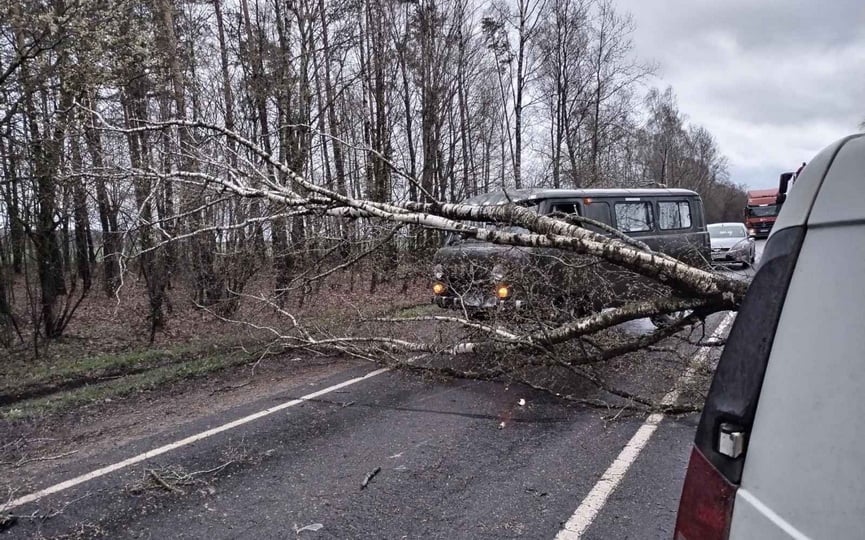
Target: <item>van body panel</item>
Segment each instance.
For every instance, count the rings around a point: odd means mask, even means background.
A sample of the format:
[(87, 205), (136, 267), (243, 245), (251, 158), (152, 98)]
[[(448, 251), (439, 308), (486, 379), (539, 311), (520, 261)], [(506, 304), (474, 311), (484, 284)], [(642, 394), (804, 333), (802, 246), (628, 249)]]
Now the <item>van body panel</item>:
[(737, 518), (732, 523), (729, 538), (734, 539), (749, 540), (755, 539), (766, 540), (807, 540), (807, 536), (775, 513), (746, 489), (740, 487), (737, 491), (734, 508)]
[(808, 218), (808, 226), (821, 226), (829, 224), (851, 222), (865, 219), (865, 135), (847, 141), (845, 145), (839, 149), (825, 178), (818, 198), (815, 202)]
[[(772, 512), (805, 536), (818, 538), (856, 538), (862, 536), (865, 511), (865, 448), (861, 439), (865, 430), (865, 371), (862, 354), (865, 349), (865, 319), (861, 316), (865, 301), (865, 241), (865, 225), (808, 228), (784, 303), (761, 390), (743, 469), (741, 487), (764, 505), (764, 513)], [(736, 538), (783, 537), (763, 534), (768, 519), (737, 495), (731, 528)]]
[[(802, 170), (791, 189), (767, 243), (759, 267), (729, 335), (711, 385), (695, 438), (695, 451), (707, 457), (720, 477), (737, 487), (731, 517), (717, 529), (722, 536), (736, 539), (835, 538), (862, 538), (865, 525), (865, 446), (861, 443), (865, 427), (865, 316), (865, 241), (865, 177), (865, 136), (858, 134), (841, 139), (824, 149)], [(689, 469), (685, 484), (692, 492), (683, 492), (677, 523), (677, 533), (702, 522), (697, 504), (712, 497), (714, 490), (694, 488), (700, 474)], [(744, 438), (744, 446), (733, 454), (719, 442), (725, 429)]]

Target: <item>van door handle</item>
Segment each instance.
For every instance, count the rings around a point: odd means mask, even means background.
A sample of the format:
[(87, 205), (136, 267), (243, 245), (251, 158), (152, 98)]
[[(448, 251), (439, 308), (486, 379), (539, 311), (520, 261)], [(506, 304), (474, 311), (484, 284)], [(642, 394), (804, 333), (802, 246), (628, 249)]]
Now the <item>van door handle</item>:
[(718, 440), (718, 452), (723, 455), (735, 459), (742, 455), (744, 452), (745, 441), (747, 434), (742, 427), (731, 423), (721, 423), (719, 427)]

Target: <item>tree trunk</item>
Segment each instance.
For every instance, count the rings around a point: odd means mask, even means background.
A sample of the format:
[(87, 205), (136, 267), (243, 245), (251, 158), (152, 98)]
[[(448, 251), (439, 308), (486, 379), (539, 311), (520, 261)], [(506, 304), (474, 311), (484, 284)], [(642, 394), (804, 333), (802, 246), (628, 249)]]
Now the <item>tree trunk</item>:
[[(224, 283), (214, 271), (214, 254), (216, 250), (215, 238), (211, 232), (197, 234), (191, 245), (190, 253), (194, 280), (196, 300), (204, 306), (214, 305), (223, 298)], [(171, 0), (158, 0), (158, 8), (161, 19), (160, 32), (165, 44), (165, 51), (171, 85), (171, 94), (175, 108), (174, 114), (181, 121), (187, 118), (186, 107), (185, 79), (180, 62), (179, 42), (175, 31), (174, 8)], [(195, 193), (185, 189), (181, 193), (180, 202), (181, 212), (188, 215), (187, 231), (196, 231), (205, 225), (203, 211), (193, 210), (200, 202)], [(189, 128), (181, 127), (178, 131), (178, 139), (181, 153), (180, 166), (184, 171), (195, 172), (198, 168), (196, 161), (189, 157), (188, 153), (194, 146), (193, 134)], [(167, 215), (173, 215), (172, 207), (173, 201), (172, 184), (166, 180), (162, 182), (164, 191), (163, 200)], [(173, 267), (173, 258), (167, 263)], [(168, 268), (169, 276), (172, 268)]]
[(14, 274), (20, 275), (23, 270), (23, 265), (26, 242), (26, 235), (24, 222), (21, 214), (20, 193), (17, 165), (17, 161), (12, 150), (12, 142), (9, 143), (10, 148), (8, 152), (2, 140), (8, 137), (0, 137), (0, 156), (3, 160), (3, 169), (4, 175), (7, 181), (4, 192), (9, 222), (9, 247), (11, 262), (11, 269)]
[(329, 132), (333, 139), (332, 144), (333, 161), (337, 193), (347, 194), (343, 150), (341, 145), (337, 140), (340, 134), (340, 130), (336, 112), (337, 106), (330, 67), (331, 59), (331, 52), (329, 42), (328, 25), (324, 0), (318, 0), (318, 10), (322, 28), (321, 33), (324, 74), (324, 84)]
[[(103, 256), (103, 289), (107, 297), (112, 297), (120, 285), (121, 270), (120, 263), (120, 256), (122, 249), (122, 239), (118, 231), (118, 206), (112, 202), (107, 189), (104, 176), (96, 173), (93, 177), (96, 194), (96, 200), (102, 234)], [(104, 171), (104, 152), (100, 133), (94, 127), (98, 120), (93, 116), (91, 125), (85, 126), (84, 131), (85, 140), (93, 167), (96, 171)]]
[[(253, 33), (253, 27), (249, 11), (248, 0), (240, 0), (244, 28), (246, 33), (246, 50), (249, 56), (251, 72), (249, 84), (249, 92), (252, 97), (253, 106), (256, 114), (254, 118), (257, 122), (260, 131), (263, 148), (268, 155), (273, 155), (273, 147), (271, 143), (268, 119), (266, 85), (265, 81), (262, 55), (263, 37), (261, 29), (257, 27), (257, 37)], [(273, 259), (273, 268), (275, 276), (275, 286), (277, 290), (283, 288), (288, 282), (290, 270), (290, 265), (288, 259), (288, 238), (284, 218), (274, 218), (271, 222), (271, 228)], [(269, 174), (276, 175), (270, 167), (266, 167)], [(263, 243), (263, 235), (260, 241)]]
[(519, 38), (517, 66), (516, 95), (514, 101), (514, 115), (515, 119), (514, 132), (514, 187), (520, 190), (522, 186), (521, 173), (522, 129), (523, 98), (524, 88), (526, 83), (524, 71), (526, 37), (527, 27), (526, 12), (528, 0), (521, 0), (520, 5)]
[[(92, 285), (92, 279), (89, 253), (90, 249), (90, 226), (87, 205), (85, 179), (83, 176), (73, 181), (72, 191), (72, 199), (75, 230), (74, 234), (75, 244), (75, 258), (78, 275), (82, 281), (84, 291), (89, 291)], [(71, 141), (72, 165), (75, 170), (83, 170), (79, 140), (75, 138)]]
[[(148, 176), (133, 177), (134, 198), (140, 213), (139, 218), (138, 236), (141, 253), (139, 263), (146, 285), (149, 303), (150, 341), (154, 340), (156, 332), (164, 328), (166, 323), (164, 309), (167, 281), (166, 270), (161, 256), (162, 250), (154, 249), (153, 230), (153, 201), (152, 184)], [(132, 128), (140, 127), (147, 116), (146, 93), (146, 75), (140, 72), (136, 65), (126, 77), (127, 85), (121, 95), (126, 124)], [(127, 132), (127, 138), (131, 166), (144, 171), (150, 166), (148, 134), (141, 132)]]
[[(35, 191), (37, 206), (37, 219), (31, 231), (37, 263), (41, 295), (41, 322), (46, 338), (56, 338), (62, 334), (64, 324), (60, 301), (67, 293), (61, 247), (58, 242), (56, 229), (60, 223), (56, 219), (58, 211), (56, 201), (56, 174), (60, 161), (60, 154), (66, 131), (66, 113), (72, 105), (72, 93), (61, 82), (59, 110), (64, 112), (57, 115), (52, 130), (46, 127), (40, 132), (34, 99), (34, 91), (26, 66), (21, 67), (24, 90), (25, 123), (29, 129), (31, 155), (33, 160)], [(68, 58), (66, 51), (60, 48), (57, 64), (63, 66)], [(20, 47), (23, 51), (24, 36), (20, 29), (15, 33)]]

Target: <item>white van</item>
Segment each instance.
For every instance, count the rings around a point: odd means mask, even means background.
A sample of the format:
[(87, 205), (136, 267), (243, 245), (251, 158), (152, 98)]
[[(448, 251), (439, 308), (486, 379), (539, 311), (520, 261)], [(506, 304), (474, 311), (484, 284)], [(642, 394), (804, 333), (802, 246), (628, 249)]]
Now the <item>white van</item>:
[(835, 142), (812, 160), (802, 172), (786, 202), (767, 242), (760, 265), (740, 310), (719, 363), (699, 425), (680, 502), (675, 538), (683, 540), (742, 539), (865, 538), (865, 133)]

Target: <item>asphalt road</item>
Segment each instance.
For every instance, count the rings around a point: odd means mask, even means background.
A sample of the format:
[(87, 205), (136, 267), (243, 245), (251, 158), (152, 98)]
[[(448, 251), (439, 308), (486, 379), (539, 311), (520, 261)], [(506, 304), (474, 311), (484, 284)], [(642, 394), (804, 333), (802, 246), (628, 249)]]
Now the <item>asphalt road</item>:
[[(555, 538), (626, 446), (646, 424), (647, 417), (568, 403), (524, 386), (466, 380), (430, 379), (409, 373), (387, 371), (129, 465), (8, 510), (20, 517), (17, 524), (0, 533), (0, 537), (212, 538)], [(581, 538), (671, 538), (677, 505), (697, 418), (696, 414), (662, 419), (612, 493), (600, 505)], [(136, 440), (79, 461), (34, 481), (39, 490), (141, 454), (373, 371), (371, 367), (358, 366), (300, 386), (284, 394), (194, 421), (158, 436)], [(27, 519), (34, 512), (56, 514), (49, 519)], [(711, 362), (720, 353), (716, 347), (703, 352)], [(723, 316), (718, 314), (710, 323), (717, 325)]]
[[(493, 383), (459, 380), (425, 382), (410, 374), (386, 373), (340, 391), (209, 438), (15, 509), (16, 514), (25, 515), (36, 509), (64, 509), (63, 513), (44, 521), (22, 521), (6, 532), (21, 537), (61, 535), (90, 527), (110, 538), (283, 538), (295, 536), (295, 528), (321, 522), (323, 529), (299, 533), (309, 538), (553, 538), (644, 420), (641, 416), (605, 421), (597, 410), (570, 405), (519, 386), (506, 387)], [(640, 538), (669, 536), (695, 416), (666, 420), (626, 479), (635, 486), (615, 493), (586, 538)], [(69, 478), (276, 404), (258, 403), (216, 418), (201, 419), (170, 436), (140, 441), (64, 471)], [(134, 492), (152, 469), (168, 480), (170, 469), (199, 472), (236, 460), (217, 474), (201, 476), (201, 485), (179, 486), (183, 494), (153, 487), (141, 493)], [(362, 374), (369, 369), (335, 375), (282, 400)], [(362, 481), (376, 469), (380, 469), (363, 490)]]

